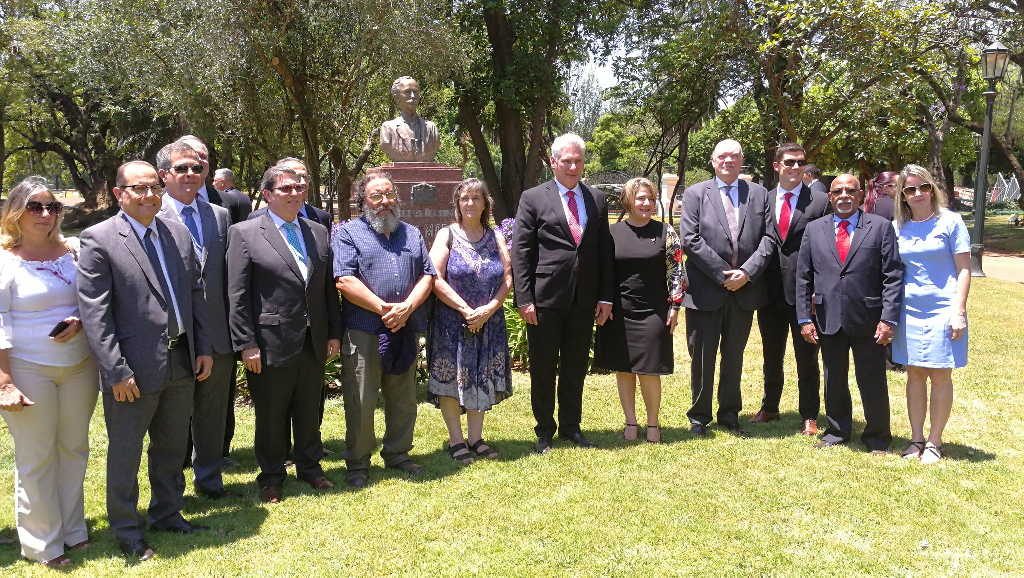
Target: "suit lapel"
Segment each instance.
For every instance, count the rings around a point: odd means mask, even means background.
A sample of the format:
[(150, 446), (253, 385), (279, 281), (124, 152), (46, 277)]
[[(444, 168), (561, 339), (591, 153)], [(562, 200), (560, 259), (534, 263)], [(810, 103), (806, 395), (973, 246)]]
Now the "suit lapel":
[(746, 218), (747, 211), (750, 205), (749, 201), (749, 184), (743, 179), (737, 179), (738, 191), (737, 199), (739, 204), (737, 214), (738, 212), (737, 242), (742, 233)]
[(705, 194), (713, 210), (717, 216), (724, 230), (731, 239), (730, 229), (723, 205), (721, 194), (717, 187), (717, 182), (713, 179), (707, 183), (705, 190)]
[[(176, 299), (176, 308), (180, 314), (182, 310), (180, 297), (182, 292), (192, 284), (185, 281), (185, 273), (180, 253), (175, 240), (169, 229), (158, 217), (155, 221), (160, 238), (160, 248), (163, 252), (164, 262), (168, 270), (168, 277), (172, 285), (171, 289)], [(189, 236), (190, 245), (194, 245)]]
[(312, 279), (315, 271), (319, 268), (324, 265), (320, 258), (317, 244), (309, 225), (300, 218), (299, 220), (300, 228), (304, 241), (307, 257), (307, 268), (308, 278)]
[(587, 220), (587, 224), (582, 233), (581, 239), (586, 236), (592, 225), (598, 212), (596, 202), (590, 189), (581, 183), (579, 184), (588, 218)]
[(856, 252), (862, 243), (864, 239), (869, 233), (872, 227), (871, 223), (867, 223), (863, 212), (859, 212), (858, 223), (854, 230), (853, 238), (843, 268), (844, 271), (851, 262)]
[(811, 200), (811, 190), (805, 185), (801, 185), (801, 188), (797, 198), (797, 202), (791, 215), (789, 231), (787, 231), (787, 235), (796, 229), (801, 220), (805, 218), (805, 211)]
[(204, 245), (208, 247), (212, 241), (219, 239), (216, 218), (210, 205), (211, 204), (200, 201), (196, 204), (198, 204), (202, 230)]
[(304, 284), (305, 281), (291, 252), (281, 234), (277, 229), (269, 214), (266, 213), (260, 217), (260, 225), (264, 236), (270, 245), (279, 255), (296, 277)]
[(565, 237), (571, 244), (573, 238), (569, 226), (566, 214), (560, 195), (560, 189), (554, 180), (549, 182), (549, 196), (553, 201), (553, 209), (562, 228)]
[(134, 231), (131, 224), (124, 218), (119, 218), (117, 222), (118, 233), (122, 237), (122, 241), (142, 270), (151, 290), (157, 297), (165, 308), (167, 301), (162, 293), (161, 287), (156, 272), (151, 265), (147, 254), (140, 240)]

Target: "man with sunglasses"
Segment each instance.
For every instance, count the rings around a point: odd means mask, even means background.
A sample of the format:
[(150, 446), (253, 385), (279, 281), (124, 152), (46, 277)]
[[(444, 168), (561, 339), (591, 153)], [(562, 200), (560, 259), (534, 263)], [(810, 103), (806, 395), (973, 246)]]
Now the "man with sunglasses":
[(275, 503), (282, 501), (289, 422), (294, 430), (294, 459), (297, 477), (319, 491), (334, 487), (321, 468), (319, 418), (324, 363), (339, 353), (341, 328), (339, 304), (331, 272), (333, 259), (327, 228), (298, 216), (304, 189), (294, 171), (276, 164), (265, 172), (260, 186), (269, 209), (263, 216), (234, 225), (229, 229), (228, 262), (229, 323), (234, 350), (240, 352), (246, 370), (256, 418), (254, 449), (260, 472), (257, 477), (262, 502)]
[(187, 521), (180, 515), (184, 504), (181, 476), (196, 381), (202, 382), (210, 376), (213, 363), (211, 346), (207, 338), (212, 325), (206, 311), (200, 263), (187, 227), (159, 216), (162, 189), (156, 169), (144, 161), (132, 161), (119, 167), (113, 192), (122, 208), (118, 214), (82, 232), (78, 282), (79, 302), (84, 331), (100, 369), (104, 414), (108, 434), (106, 503), (110, 525), (123, 553), (145, 560), (155, 555), (143, 536), (144, 523), (137, 511), (139, 468), (145, 435), (149, 434), (148, 469), (152, 497), (147, 511), (150, 529), (187, 534), (205, 528)]
[(825, 370), (825, 411), (829, 426), (816, 447), (822, 448), (847, 443), (852, 435), (852, 405), (848, 381), (849, 359), (851, 351), (865, 415), (865, 426), (861, 439), (872, 453), (885, 453), (891, 442), (890, 416), (885, 367), (885, 346), (891, 343), (900, 312), (902, 293), (903, 267), (898, 254), (895, 231), (888, 219), (859, 210), (864, 196), (857, 177), (843, 173), (831, 182), (829, 196), (834, 212), (808, 224), (798, 256), (795, 303), (803, 339), (813, 345), (820, 343)]
[(202, 165), (201, 182), (197, 195), (201, 199), (212, 204), (223, 206), (223, 201), (216, 188), (207, 184), (207, 180), (209, 176), (209, 151), (207, 145), (195, 135), (188, 134), (180, 137), (176, 142), (184, 144), (192, 148), (197, 154)]
[[(320, 223), (330, 230), (332, 226), (332, 219), (330, 213), (312, 205), (308, 201), (308, 189), (304, 187), (303, 192), (302, 205), (299, 210), (299, 216)], [(301, 184), (308, 187), (309, 183), (308, 169), (302, 161), (294, 157), (284, 157), (274, 164), (288, 168), (295, 172), (298, 177)], [(252, 212), (248, 218), (256, 218), (268, 211), (266, 207), (261, 207)]]
[(347, 465), (346, 482), (357, 490), (367, 484), (371, 455), (375, 448), (374, 414), (379, 396), (383, 393), (385, 424), (381, 455), (387, 467), (415, 476), (421, 473), (422, 467), (410, 458), (417, 410), (415, 376), (418, 333), (425, 331), (425, 320), (419, 308), (430, 295), (436, 273), (420, 231), (401, 219), (398, 191), (387, 173), (375, 172), (367, 175), (356, 187), (356, 198), (363, 215), (344, 223), (334, 240), (334, 274), (337, 288), (343, 297), (343, 320), (345, 328), (343, 340), (342, 363), (346, 426)]
[(198, 153), (182, 141), (165, 145), (156, 155), (158, 174), (166, 186), (159, 217), (184, 225), (189, 230), (204, 281), (204, 293), (211, 324), (207, 335), (213, 351), (214, 365), (210, 378), (196, 385), (190, 432), (191, 461), (197, 493), (213, 499), (226, 496), (222, 481), (223, 451), (231, 381), (236, 365), (227, 325), (225, 253), (230, 216), (227, 209), (209, 203), (198, 197), (198, 190), (202, 183), (202, 166)]
[(802, 146), (796, 143), (783, 143), (776, 149), (773, 166), (778, 176), (778, 186), (769, 195), (771, 222), (768, 232), (778, 249), (765, 271), (763, 279), (768, 301), (757, 312), (763, 352), (764, 395), (760, 409), (751, 419), (751, 423), (764, 423), (779, 419), (779, 405), (785, 379), (784, 368), (787, 341), (791, 338), (796, 362), (798, 389), (798, 406), (802, 421), (801, 433), (809, 436), (818, 434), (817, 420), (820, 407), (820, 375), (817, 346), (807, 343), (801, 336), (794, 305), (797, 257), (807, 224), (825, 215), (830, 208), (826, 193), (814, 191), (802, 181), (807, 156)]

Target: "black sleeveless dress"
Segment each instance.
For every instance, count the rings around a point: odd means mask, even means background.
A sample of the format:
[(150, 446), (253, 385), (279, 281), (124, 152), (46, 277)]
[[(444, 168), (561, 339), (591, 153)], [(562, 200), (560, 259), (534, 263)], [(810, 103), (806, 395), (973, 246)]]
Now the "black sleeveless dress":
[(624, 221), (611, 225), (610, 230), (614, 247), (614, 261), (617, 292), (613, 306), (613, 318), (597, 329), (594, 366), (608, 370), (650, 375), (665, 375), (673, 373), (673, 350), (672, 335), (666, 323), (670, 306), (666, 278), (665, 234), (663, 222), (651, 220), (647, 225), (637, 228)]

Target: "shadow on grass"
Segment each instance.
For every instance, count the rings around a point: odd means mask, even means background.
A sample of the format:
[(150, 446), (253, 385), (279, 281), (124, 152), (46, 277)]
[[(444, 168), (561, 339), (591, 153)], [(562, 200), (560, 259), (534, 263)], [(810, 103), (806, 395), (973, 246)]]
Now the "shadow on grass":
[[(943, 456), (943, 460), (972, 462), (973, 463), (993, 461), (997, 458), (994, 453), (970, 446), (956, 443), (945, 442), (941, 450)], [(894, 437), (892, 445), (893, 450), (899, 454), (906, 448), (911, 439), (904, 437)]]

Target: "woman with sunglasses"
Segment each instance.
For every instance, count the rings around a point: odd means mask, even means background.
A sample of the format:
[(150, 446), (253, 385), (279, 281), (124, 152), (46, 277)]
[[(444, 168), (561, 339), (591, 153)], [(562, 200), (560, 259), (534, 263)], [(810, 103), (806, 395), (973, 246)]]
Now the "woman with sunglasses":
[[(910, 443), (902, 455), (905, 459), (917, 459), (926, 464), (938, 463), (942, 455), (942, 435), (952, 409), (952, 368), (967, 365), (967, 326), (966, 307), (970, 284), (970, 242), (966, 226), (958, 213), (946, 209), (945, 194), (925, 168), (910, 164), (899, 174), (898, 189), (901, 193), (895, 208), (895, 219), (900, 255), (905, 267), (902, 309), (892, 349), (893, 361), (907, 366), (907, 404), (912, 434)], [(925, 414), (930, 414), (930, 430), (926, 439), (924, 429)], [(930, 400), (927, 383), (931, 381)]]
[(77, 239), (65, 239), (60, 232), (63, 205), (55, 199), (42, 177), (27, 177), (11, 190), (0, 218), (0, 411), (14, 440), (16, 472), (15, 483), (15, 511), (22, 556), (50, 567), (64, 567), (72, 562), (64, 552), (84, 548), (89, 542), (84, 515), (83, 485), (89, 450), (87, 432), (98, 394), (98, 373), (81, 330), (76, 293)]

